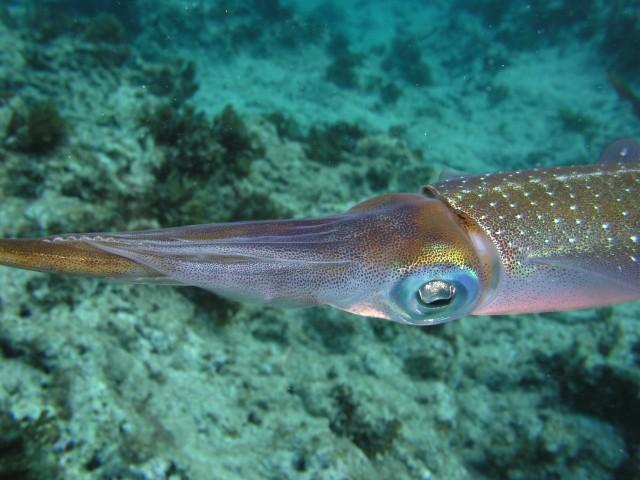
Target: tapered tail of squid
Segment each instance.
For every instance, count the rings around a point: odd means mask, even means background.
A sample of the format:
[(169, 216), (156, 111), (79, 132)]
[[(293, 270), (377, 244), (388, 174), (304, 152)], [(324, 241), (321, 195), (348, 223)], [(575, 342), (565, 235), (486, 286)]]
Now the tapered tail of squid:
[(36, 239), (0, 239), (0, 264), (13, 267), (51, 273), (79, 275), (134, 282), (155, 282), (162, 283), (160, 274), (156, 271), (127, 258), (107, 252), (93, 245), (78, 235), (76, 241), (73, 236)]

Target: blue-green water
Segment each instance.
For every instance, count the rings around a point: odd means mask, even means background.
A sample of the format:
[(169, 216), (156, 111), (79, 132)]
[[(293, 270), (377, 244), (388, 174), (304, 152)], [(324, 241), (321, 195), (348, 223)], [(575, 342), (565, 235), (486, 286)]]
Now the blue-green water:
[[(472, 173), (592, 162), (608, 142), (622, 136), (640, 137), (640, 1), (507, 2), (494, 0), (333, 2), (132, 0), (128, 1), (26, 0), (0, 3), (0, 231), (3, 237), (40, 236), (68, 232), (115, 231), (237, 220), (312, 216), (343, 211), (362, 200), (383, 192), (416, 191), (446, 167)], [(469, 318), (426, 330), (321, 309), (291, 310), (233, 303), (191, 288), (113, 284), (1, 268), (0, 281), (0, 479), (639, 479), (640, 471), (640, 345), (637, 303), (571, 313)]]

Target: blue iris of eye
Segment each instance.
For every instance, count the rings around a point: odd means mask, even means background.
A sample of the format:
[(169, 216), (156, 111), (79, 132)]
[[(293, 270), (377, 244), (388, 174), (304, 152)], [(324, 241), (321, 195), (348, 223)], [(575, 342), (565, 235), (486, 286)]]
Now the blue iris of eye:
[(390, 292), (391, 306), (402, 322), (417, 325), (427, 325), (447, 322), (469, 314), (479, 298), (480, 292), (480, 283), (477, 275), (472, 271), (455, 267), (431, 268), (426, 271), (416, 272), (399, 280)]

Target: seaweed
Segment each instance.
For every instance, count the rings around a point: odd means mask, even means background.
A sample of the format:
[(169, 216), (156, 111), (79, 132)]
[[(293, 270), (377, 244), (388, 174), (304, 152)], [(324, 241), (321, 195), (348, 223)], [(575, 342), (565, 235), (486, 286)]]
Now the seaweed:
[(199, 87), (195, 79), (196, 75), (196, 66), (195, 62), (178, 59), (174, 61), (161, 64), (144, 67), (137, 79), (142, 83), (146, 84), (150, 92), (156, 96), (167, 97), (175, 107), (179, 106), (187, 100), (192, 97)]
[(223, 149), (214, 139), (211, 123), (205, 115), (188, 105), (177, 107), (170, 103), (164, 103), (152, 109), (145, 109), (139, 117), (139, 124), (148, 131), (157, 144), (164, 149), (162, 161), (154, 168), (153, 172), (157, 180), (152, 195), (156, 199), (147, 207), (163, 224), (190, 223), (201, 223), (218, 219), (211, 212), (218, 206), (213, 206), (206, 200), (207, 181), (219, 172), (222, 166)]
[(47, 43), (61, 35), (73, 30), (73, 22), (71, 18), (63, 14), (52, 5), (47, 5), (37, 2), (30, 2), (27, 7), (24, 19), (28, 33), (33, 40), (43, 43)]
[[(587, 22), (592, 18), (595, 7), (594, 0), (563, 0), (559, 2), (532, 2), (531, 7), (531, 13), (529, 17), (529, 21), (532, 29), (537, 32), (544, 31), (546, 35), (537, 35), (540, 37), (551, 36), (553, 40), (557, 39), (557, 36), (569, 30), (577, 27), (585, 27)], [(574, 33), (581, 34), (580, 28)]]
[(21, 50), (21, 55), (29, 68), (36, 71), (50, 71), (52, 65), (51, 64), (52, 57), (44, 50), (36, 46), (28, 46)]
[(147, 108), (142, 111), (138, 118), (138, 123), (148, 131), (154, 139), (157, 144), (165, 146), (178, 146), (179, 141), (185, 137), (189, 132), (193, 132), (208, 128), (206, 118), (202, 113), (198, 112), (190, 105), (180, 106), (173, 105), (171, 102), (165, 102), (151, 109)]
[(276, 24), (272, 33), (273, 38), (278, 45), (290, 49), (294, 49), (300, 46), (316, 42), (321, 38), (326, 26), (319, 22), (314, 17), (294, 17), (282, 22)]
[(207, 177), (211, 175), (222, 166), (223, 148), (216, 142), (211, 123), (202, 112), (196, 112), (194, 108), (188, 105), (180, 108), (175, 108), (170, 104), (162, 104), (143, 120), (157, 144), (169, 147), (164, 164), (156, 170), (156, 175), (162, 180), (167, 180), (171, 172), (194, 177)]
[(5, 25), (8, 26), (13, 26), (13, 18), (12, 18), (7, 5), (0, 5), (0, 22)]
[(229, 220), (223, 213), (223, 208), (216, 197), (216, 192), (211, 190), (204, 179), (199, 180), (187, 175), (182, 175), (179, 168), (169, 169), (166, 159), (162, 169), (156, 172), (157, 183), (152, 193), (154, 200), (149, 208), (161, 225), (196, 224)]
[(390, 449), (397, 435), (401, 425), (398, 419), (369, 419), (364, 416), (354, 398), (353, 391), (347, 384), (339, 384), (330, 391), (337, 411), (330, 420), (330, 428), (335, 434), (349, 438), (368, 458), (372, 459)]
[(359, 80), (354, 68), (361, 64), (361, 57), (357, 55), (348, 52), (335, 58), (325, 71), (325, 78), (339, 87), (347, 89), (355, 89), (359, 87)]
[(638, 61), (638, 49), (637, 47), (640, 43), (640, 7), (625, 6), (623, 2), (614, 2), (608, 17), (602, 47), (605, 52), (611, 60), (613, 67), (621, 73), (631, 75), (640, 72), (640, 61)]
[(228, 104), (217, 117), (213, 119), (212, 131), (215, 139), (224, 149), (223, 160), (226, 166), (237, 175), (246, 175), (249, 170), (251, 162), (256, 158), (264, 154), (264, 148), (256, 142), (255, 138), (250, 134), (244, 122), (233, 108)]
[(309, 132), (307, 139), (306, 153), (309, 158), (320, 163), (331, 165), (345, 161), (347, 159), (347, 155), (355, 152), (358, 143), (365, 135), (365, 131), (356, 124), (345, 122), (339, 122), (323, 127), (325, 128), (312, 127)]
[(179, 154), (176, 159), (180, 162), (180, 170), (189, 174), (197, 176), (210, 174), (216, 169), (223, 166), (237, 174), (247, 174), (251, 160), (264, 154), (264, 149), (248, 130), (244, 122), (234, 109), (229, 104), (211, 121), (207, 120), (206, 116), (189, 105), (176, 107), (170, 103), (165, 103), (152, 110), (145, 110), (139, 118), (139, 123), (149, 131), (158, 144), (176, 148)]
[[(76, 19), (86, 17), (93, 17), (103, 14), (113, 15), (123, 24), (128, 32), (137, 32), (140, 27), (139, 20), (141, 17), (138, 11), (138, 0), (119, 1), (107, 0), (94, 0), (90, 1), (82, 0), (47, 0), (47, 7), (59, 17), (65, 15), (69, 18)], [(36, 6), (41, 3), (40, 0), (32, 0)], [(67, 12), (65, 14), (57, 12)]]
[(586, 39), (594, 36), (599, 31), (599, 15), (593, 13), (597, 10), (594, 0), (559, 0), (551, 2), (545, 2), (539, 1), (522, 4), (515, 2), (508, 3), (498, 0), (457, 0), (455, 6), (476, 16), (491, 29), (495, 30), (497, 39), (510, 48), (524, 50), (529, 50), (556, 43), (561, 40), (573, 38)]
[(287, 139), (295, 141), (299, 141), (303, 140), (305, 136), (298, 122), (292, 117), (281, 112), (273, 112), (267, 115), (266, 114), (266, 119), (275, 126), (278, 137), (282, 140)]
[(279, 0), (252, 0), (251, 4), (254, 9), (260, 16), (264, 20), (271, 22), (277, 22), (290, 19), (293, 15), (293, 8), (290, 6), (283, 6)]
[(503, 0), (456, 0), (456, 8), (464, 10), (478, 16), (487, 24), (491, 26), (498, 26), (502, 21), (505, 15), (508, 11)]
[(89, 42), (99, 44), (112, 44), (116, 45), (126, 43), (127, 39), (127, 35), (124, 26), (118, 18), (112, 14), (103, 13), (94, 17), (88, 22), (84, 31), (83, 38)]
[(1, 411), (0, 416), (0, 479), (23, 480), (43, 480), (60, 478), (60, 472), (55, 459), (51, 453), (53, 445), (59, 437), (60, 433), (51, 416), (43, 412), (38, 418), (31, 420), (18, 420), (6, 411)]
[(14, 166), (7, 168), (7, 172), (11, 175), (11, 181), (3, 185), (3, 189), (5, 194), (27, 199), (34, 199), (38, 197), (45, 188), (44, 184), (45, 176), (44, 169), (39, 162), (17, 162)]
[(264, 154), (264, 148), (251, 132), (237, 112), (229, 105), (211, 120), (189, 105), (175, 106), (170, 103), (164, 103), (154, 108), (143, 111), (139, 119), (140, 125), (147, 130), (158, 144), (164, 148), (164, 160), (153, 170), (157, 179), (155, 196), (156, 200), (149, 208), (164, 223), (200, 223), (229, 220), (240, 207), (243, 218), (264, 217), (275, 213), (279, 210), (267, 199), (254, 192), (243, 194), (236, 193), (230, 198), (232, 190), (217, 188), (216, 184), (225, 185), (232, 189), (237, 180), (247, 175), (253, 160)]
[(26, 111), (14, 111), (9, 122), (5, 142), (8, 147), (17, 151), (34, 154), (46, 154), (54, 150), (63, 140), (65, 136), (66, 124), (58, 109), (51, 100), (35, 102), (28, 106)]
[[(540, 372), (545, 372), (542, 381), (546, 385), (552, 385), (558, 390), (561, 399), (568, 409), (577, 411), (586, 416), (594, 417), (613, 424), (620, 433), (626, 445), (626, 452), (620, 452), (626, 457), (617, 466), (611, 478), (637, 478), (627, 475), (631, 472), (638, 473), (636, 468), (640, 463), (640, 456), (636, 446), (640, 444), (640, 398), (637, 394), (640, 382), (637, 372), (632, 365), (617, 365), (606, 362), (599, 362), (579, 350), (579, 346), (573, 344), (570, 348), (552, 355), (539, 355)], [(616, 346), (619, 347), (620, 341), (616, 339)], [(632, 351), (634, 346), (628, 345)]]
[(327, 46), (327, 52), (330, 56), (335, 57), (339, 56), (345, 52), (350, 50), (349, 41), (347, 37), (344, 33), (339, 32), (332, 35)]
[(123, 24), (115, 15), (105, 13), (97, 15), (89, 20), (82, 35), (85, 42), (90, 45), (88, 52), (103, 66), (121, 65), (129, 56), (130, 52), (127, 33)]
[(270, 220), (280, 218), (287, 218), (293, 216), (293, 211), (273, 202), (267, 194), (257, 192), (253, 192), (249, 195), (238, 195), (235, 199), (233, 207), (229, 210), (231, 218), (239, 218), (251, 220)]
[(215, 18), (217, 22), (223, 25), (223, 42), (216, 42), (217, 48), (221, 47), (228, 53), (236, 53), (242, 48), (247, 47), (256, 54), (265, 55), (276, 47), (282, 47), (292, 49), (317, 41), (322, 35), (325, 30), (325, 25), (315, 17), (310, 15), (306, 16), (297, 15), (291, 6), (282, 4), (279, 0), (254, 0), (238, 5), (225, 2), (220, 2), (210, 10), (209, 17)]
[(404, 80), (409, 83), (416, 86), (427, 86), (432, 84), (432, 76), (430, 67), (422, 59), (422, 52), (419, 46), (417, 38), (401, 34), (396, 34), (393, 40), (390, 48), (382, 63), (382, 67), (386, 70), (396, 70)]
[(492, 107), (496, 107), (498, 105), (502, 103), (509, 98), (511, 92), (507, 86), (499, 84), (495, 84), (487, 87), (486, 92), (486, 96), (488, 104)]
[(354, 323), (343, 318), (325, 316), (309, 311), (305, 316), (306, 334), (310, 339), (322, 345), (328, 352), (344, 354), (352, 350), (353, 346), (353, 340), (357, 333)]
[(360, 87), (358, 76), (355, 69), (362, 64), (364, 57), (362, 54), (357, 54), (351, 51), (347, 38), (342, 34), (336, 34), (331, 39), (327, 47), (327, 52), (332, 56), (333, 60), (326, 69), (325, 76), (327, 80), (342, 88), (347, 88), (351, 89)]
[(630, 104), (635, 115), (640, 118), (640, 94), (636, 93), (627, 82), (626, 82), (618, 75), (614, 73), (610, 73), (608, 76), (609, 81), (620, 98), (626, 101)]
[(435, 346), (440, 348), (414, 352), (408, 355), (403, 361), (403, 371), (414, 380), (424, 380), (437, 379), (446, 377), (452, 357), (452, 352), (446, 346), (436, 343)]
[(581, 134), (588, 138), (593, 137), (597, 128), (597, 123), (592, 117), (574, 110), (568, 107), (561, 107), (558, 112), (558, 118), (564, 130), (567, 131)]
[(17, 93), (20, 89), (24, 87), (24, 82), (21, 80), (13, 78), (1, 77), (0, 75), (0, 107), (3, 107), (7, 105), (9, 100), (13, 98)]
[(261, 313), (260, 318), (268, 321), (252, 322), (252, 328), (251, 333), (254, 338), (264, 342), (273, 342), (280, 345), (287, 346), (290, 342), (289, 338), (290, 334), (288, 330), (290, 325), (279, 315), (275, 314), (272, 309), (265, 313), (264, 309)]
[(396, 103), (402, 94), (402, 90), (393, 82), (385, 82), (380, 85), (379, 94), (380, 98), (383, 103), (387, 105)]

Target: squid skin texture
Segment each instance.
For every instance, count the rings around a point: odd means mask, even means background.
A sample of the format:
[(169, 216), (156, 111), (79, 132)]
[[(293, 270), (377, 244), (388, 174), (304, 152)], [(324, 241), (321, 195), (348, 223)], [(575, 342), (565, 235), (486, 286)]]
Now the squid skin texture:
[[(423, 188), (422, 194), (390, 194), (367, 200), (345, 213), (321, 218), (201, 225), (126, 233), (74, 234), (35, 239), (0, 239), (0, 264), (53, 273), (85, 275), (132, 282), (199, 286), (232, 299), (286, 306), (330, 305), (356, 314), (421, 325), (445, 322), (471, 314), (488, 315), (562, 310), (611, 304), (640, 299), (640, 216), (637, 209), (640, 196), (640, 162), (619, 160), (626, 144), (605, 155), (612, 161), (595, 165), (541, 169), (451, 178)], [(451, 301), (435, 306), (421, 304), (416, 293), (421, 286), (435, 279), (450, 283), (455, 294)]]
[(476, 224), (488, 235), (498, 251), (501, 268), (501, 277), (490, 303), (480, 306), (474, 314), (497, 314), (563, 310), (598, 306), (640, 299), (640, 216), (638, 210), (640, 199), (640, 163), (612, 163), (575, 167), (565, 167), (452, 179), (435, 186), (453, 209)]

